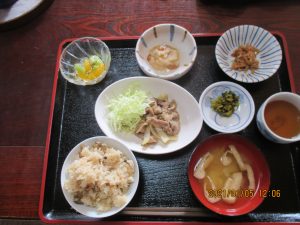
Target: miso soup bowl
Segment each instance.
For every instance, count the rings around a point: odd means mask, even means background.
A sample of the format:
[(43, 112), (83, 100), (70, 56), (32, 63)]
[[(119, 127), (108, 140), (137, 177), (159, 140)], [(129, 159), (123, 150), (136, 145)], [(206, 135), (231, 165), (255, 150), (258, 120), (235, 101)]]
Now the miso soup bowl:
[(280, 92), (271, 96), (267, 99), (265, 101), (260, 107), (258, 112), (256, 120), (258, 128), (262, 135), (271, 141), (278, 143), (285, 144), (300, 141), (300, 134), (294, 137), (290, 138), (285, 138), (278, 135), (273, 132), (268, 126), (266, 122), (264, 117), (265, 113), (265, 109), (268, 103), (279, 100), (288, 102), (294, 105), (299, 111), (300, 109), (300, 96), (296, 94), (289, 92)]

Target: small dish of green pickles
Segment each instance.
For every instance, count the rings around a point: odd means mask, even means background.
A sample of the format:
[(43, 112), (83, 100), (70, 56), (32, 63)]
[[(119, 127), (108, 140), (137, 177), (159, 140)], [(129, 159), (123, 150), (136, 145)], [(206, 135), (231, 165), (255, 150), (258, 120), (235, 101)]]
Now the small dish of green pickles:
[(230, 91), (225, 91), (219, 96), (211, 101), (211, 108), (220, 115), (225, 117), (229, 117), (232, 115), (239, 105), (239, 96), (237, 95), (233, 92), (229, 90)]
[(201, 113), (206, 124), (213, 129), (220, 132), (227, 133), (233, 133), (238, 132), (246, 128), (251, 122), (254, 116), (255, 108), (254, 102), (250, 94), (246, 89), (239, 85), (233, 82), (221, 81), (212, 84), (205, 89), (202, 94), (199, 101), (199, 105)]

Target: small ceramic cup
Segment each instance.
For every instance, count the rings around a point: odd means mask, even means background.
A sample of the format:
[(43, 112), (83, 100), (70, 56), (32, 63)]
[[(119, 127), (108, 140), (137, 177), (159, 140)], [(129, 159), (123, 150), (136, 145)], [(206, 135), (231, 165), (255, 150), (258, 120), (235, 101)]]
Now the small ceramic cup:
[(259, 130), (262, 134), (264, 136), (271, 141), (278, 143), (285, 144), (300, 141), (300, 134), (294, 137), (290, 138), (285, 138), (278, 135), (273, 132), (268, 126), (266, 122), (264, 117), (266, 105), (271, 102), (280, 100), (288, 102), (292, 104), (297, 108), (300, 110), (300, 96), (296, 94), (289, 92), (280, 92), (273, 95), (272, 95), (261, 105), (257, 114), (256, 122)]

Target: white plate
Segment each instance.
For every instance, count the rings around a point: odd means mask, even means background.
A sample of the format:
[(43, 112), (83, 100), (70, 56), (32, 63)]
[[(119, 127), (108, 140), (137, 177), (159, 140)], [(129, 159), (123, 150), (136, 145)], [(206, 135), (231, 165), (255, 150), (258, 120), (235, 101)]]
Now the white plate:
[[(183, 88), (169, 81), (156, 78), (138, 77), (133, 77), (120, 80), (107, 87), (99, 96), (95, 105), (95, 114), (97, 122), (104, 133), (108, 136), (116, 139), (122, 142), (132, 150), (136, 152), (147, 154), (163, 154), (176, 151), (184, 147), (193, 141), (198, 135), (201, 129), (203, 121), (197, 102), (193, 96)], [(167, 94), (170, 100), (174, 99), (177, 103), (177, 109), (180, 116), (180, 124), (181, 128), (176, 141), (172, 141), (167, 144), (158, 143), (154, 145), (145, 147), (141, 146), (141, 139), (133, 134), (123, 133), (117, 133), (113, 131), (108, 122), (107, 117), (107, 108), (108, 100), (122, 93), (131, 83), (135, 83), (139, 84), (140, 88), (144, 90), (152, 96), (157, 97), (162, 94)]]
[[(253, 99), (250, 94), (246, 89), (239, 85), (235, 83), (224, 81), (220, 82), (214, 83), (206, 88), (202, 94), (199, 101), (199, 106), (201, 110), (202, 115), (205, 122), (208, 126), (217, 131), (225, 133), (234, 133), (242, 130), (248, 126), (252, 120), (254, 116), (255, 111), (255, 107)], [(231, 91), (235, 93), (239, 98), (239, 105), (233, 115), (229, 117), (223, 117), (211, 109), (211, 100), (216, 98), (221, 95), (225, 91)]]
[[(61, 186), (65, 197), (68, 203), (78, 212), (84, 215), (89, 217), (100, 218), (108, 217), (113, 215), (119, 212), (126, 207), (133, 197), (137, 189), (139, 181), (139, 169), (137, 161), (133, 153), (123, 144), (118, 141), (108, 137), (102, 136), (96, 136), (98, 137), (93, 137), (85, 140), (80, 143), (73, 148), (68, 155), (64, 162), (61, 173)], [(76, 204), (73, 200), (72, 195), (65, 190), (63, 186), (67, 178), (68, 178), (67, 171), (68, 168), (72, 162), (79, 158), (78, 154), (81, 148), (79, 147), (82, 145), (91, 145), (97, 141), (107, 144), (107, 145), (112, 147), (122, 152), (125, 156), (127, 158), (133, 161), (135, 170), (134, 177), (134, 181), (131, 185), (127, 193), (127, 202), (121, 207), (115, 207), (110, 210), (106, 212), (100, 212), (96, 210), (96, 208), (91, 207), (80, 204)]]
[[(269, 78), (276, 73), (281, 64), (282, 58), (282, 52), (281, 47), (279, 43), (275, 37), (269, 32), (263, 28), (251, 25), (242, 25), (240, 26), (234, 27), (225, 32), (219, 39), (216, 45), (215, 53), (217, 61), (220, 67), (226, 74), (232, 78), (241, 82), (250, 83), (260, 82), (265, 80)], [(249, 44), (260, 50), (260, 51), (256, 57), (259, 62), (259, 68), (252, 74), (250, 70), (246, 71), (239, 71), (231, 69), (231, 66), (234, 59), (231, 55), (235, 49), (236, 49), (241, 45), (245, 45)]]

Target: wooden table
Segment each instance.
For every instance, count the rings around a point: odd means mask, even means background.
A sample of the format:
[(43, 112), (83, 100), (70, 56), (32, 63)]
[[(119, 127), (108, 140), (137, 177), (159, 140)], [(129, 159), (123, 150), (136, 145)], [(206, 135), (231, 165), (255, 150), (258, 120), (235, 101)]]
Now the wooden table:
[[(0, 217), (4, 219), (38, 219), (38, 207), (45, 142), (47, 129), (52, 88), (58, 45), (64, 38), (87, 36), (97, 36), (101, 37), (114, 36), (129, 36), (139, 35), (146, 29), (153, 25), (160, 23), (175, 23), (185, 27), (193, 33), (223, 32), (231, 27), (242, 24), (254, 24), (269, 30), (282, 32), (286, 37), (288, 43), (292, 67), (295, 77), (296, 91), (300, 94), (300, 1), (290, 1), (269, 0), (261, 1), (249, 1), (243, 4), (228, 4), (228, 1), (213, 1), (187, 0), (183, 1), (167, 0), (143, 1), (139, 0), (123, 1), (88, 0), (84, 1), (64, 0), (55, 0), (51, 6), (41, 15), (35, 18), (25, 25), (0, 33), (0, 92), (1, 96), (0, 101), (1, 112), (0, 117)], [(2, 223), (15, 224), (12, 220), (2, 220)], [(30, 224), (21, 220), (20, 224)], [(230, 2), (240, 2), (232, 0)]]

